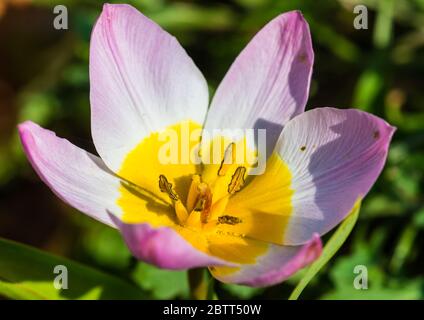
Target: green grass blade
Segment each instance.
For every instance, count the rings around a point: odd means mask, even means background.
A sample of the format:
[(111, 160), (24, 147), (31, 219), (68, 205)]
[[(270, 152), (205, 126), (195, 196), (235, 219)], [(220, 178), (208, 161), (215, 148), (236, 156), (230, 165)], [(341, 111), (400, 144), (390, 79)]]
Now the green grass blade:
[(302, 292), (317, 273), (322, 269), (341, 247), (351, 232), (357, 220), (359, 214), (360, 208), (360, 200), (355, 205), (351, 212), (338, 228), (328, 241), (325, 246), (320, 257), (312, 264), (310, 265), (305, 274), (293, 291), (290, 296), (288, 300), (297, 300)]

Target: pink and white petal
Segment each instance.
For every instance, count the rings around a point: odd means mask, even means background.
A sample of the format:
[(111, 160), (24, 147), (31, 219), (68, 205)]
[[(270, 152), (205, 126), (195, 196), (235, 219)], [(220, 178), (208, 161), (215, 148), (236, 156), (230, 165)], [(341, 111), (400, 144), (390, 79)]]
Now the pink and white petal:
[(190, 119), (203, 125), (208, 105), (208, 87), (203, 76), (177, 40), (162, 29), (155, 23), (129, 5), (114, 5), (106, 4), (93, 30), (90, 45), (90, 88), (92, 135), (97, 151), (108, 166), (115, 172), (120, 169), (123, 159), (141, 140), (152, 132), (183, 120)]
[(322, 243), (318, 235), (314, 234), (310, 240), (306, 244), (299, 246), (286, 246), (270, 245), (268, 252), (259, 258), (255, 264), (243, 265), (237, 269), (238, 271), (230, 273), (226, 272), (220, 275), (217, 268), (212, 268), (212, 273), (214, 277), (223, 282), (239, 284), (255, 287), (261, 287), (275, 285), (285, 280), (301, 269), (313, 262), (321, 255), (322, 249)]
[(390, 141), (395, 129), (382, 119), (368, 113), (353, 109), (319, 108), (306, 112), (290, 121), (284, 129), (277, 143), (275, 150), (290, 169), (292, 180), (291, 188), (295, 191), (292, 197), (293, 210), (286, 229), (283, 243), (287, 245), (298, 245), (306, 242), (316, 232), (322, 235), (331, 230), (347, 216), (358, 199), (362, 199), (369, 191), (381, 172), (386, 160)]
[(303, 112), (307, 101), (314, 57), (310, 33), (308, 25), (299, 11), (293, 11), (279, 15), (258, 32), (233, 63), (217, 90), (208, 113), (205, 128), (210, 130), (217, 129), (267, 129), (267, 143), (269, 151), (273, 150), (276, 141), (283, 127), (291, 118)]
[(40, 177), (58, 197), (73, 207), (83, 212), (93, 218), (113, 227), (114, 225), (105, 209), (112, 207), (119, 216), (121, 211), (115, 202), (119, 195), (120, 180), (113, 175), (100, 158), (89, 153), (75, 146), (65, 139), (57, 137), (54, 132), (47, 130), (32, 122), (28, 121), (19, 125), (19, 134), (26, 154), (33, 167)]
[(235, 265), (221, 259), (208, 255), (196, 249), (189, 243), (179, 235), (176, 231), (169, 227), (164, 227), (154, 228), (147, 223), (133, 224), (128, 224), (111, 214), (111, 218), (116, 225), (120, 230), (127, 245), (134, 256), (138, 259), (161, 268), (177, 270), (200, 267), (213, 266), (228, 266)]

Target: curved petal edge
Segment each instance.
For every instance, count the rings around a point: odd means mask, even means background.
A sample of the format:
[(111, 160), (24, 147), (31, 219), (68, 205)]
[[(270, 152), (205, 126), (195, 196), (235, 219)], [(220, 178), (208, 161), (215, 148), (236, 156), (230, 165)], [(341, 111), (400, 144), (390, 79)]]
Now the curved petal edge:
[(125, 223), (111, 213), (110, 216), (121, 232), (126, 243), (130, 250), (136, 258), (161, 268), (176, 270), (210, 266), (231, 266), (232, 264), (215, 257), (206, 254), (196, 249), (179, 235), (172, 229), (168, 227), (164, 227), (154, 228), (147, 223), (135, 224), (129, 224)]
[(121, 209), (114, 203), (119, 195), (120, 180), (107, 169), (101, 159), (75, 146), (65, 139), (57, 137), (55, 133), (45, 129), (30, 121), (26, 121), (18, 126), (20, 138), (25, 152), (32, 166), (39, 176), (58, 197), (71, 206), (108, 225), (115, 227), (105, 208), (113, 208), (117, 214), (121, 214)]
[(314, 234), (310, 240), (305, 244), (301, 246), (283, 246), (271, 245), (268, 253), (258, 259), (257, 263), (250, 265), (243, 265), (231, 273), (225, 273), (221, 276), (212, 271), (213, 275), (222, 282), (240, 284), (255, 287), (263, 287), (277, 284), (285, 280), (301, 269), (313, 262), (322, 254), (322, 243), (318, 234)]

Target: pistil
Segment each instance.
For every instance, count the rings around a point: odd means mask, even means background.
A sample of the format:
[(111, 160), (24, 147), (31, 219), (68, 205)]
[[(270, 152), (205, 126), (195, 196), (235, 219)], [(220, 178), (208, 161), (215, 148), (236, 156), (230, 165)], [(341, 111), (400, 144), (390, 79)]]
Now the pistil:
[[(213, 196), (211, 187), (207, 183), (203, 182), (200, 175), (193, 175), (186, 201), (186, 205), (183, 204), (180, 198), (174, 189), (172, 183), (171, 184), (163, 174), (159, 175), (159, 185), (160, 191), (167, 194), (171, 200), (174, 207), (177, 218), (180, 224), (195, 227), (202, 227), (206, 225), (210, 219), (213, 211), (215, 215), (224, 212), (229, 197), (240, 190), (243, 186), (245, 181), (246, 167), (240, 166), (235, 170), (227, 187), (227, 195), (216, 200), (214, 205), (212, 201)], [(225, 175), (230, 167), (225, 166), (224, 159), (219, 170), (217, 180), (225, 179), (220, 175), (225, 168)], [(234, 148), (230, 146), (227, 151), (227, 157), (233, 156), (233, 152), (228, 153), (228, 150)]]
[(210, 187), (205, 183), (200, 183), (197, 188), (199, 193), (197, 202), (195, 208), (194, 206), (194, 211), (201, 212), (200, 219), (203, 224), (206, 224), (210, 215), (211, 208), (212, 202), (212, 193)]

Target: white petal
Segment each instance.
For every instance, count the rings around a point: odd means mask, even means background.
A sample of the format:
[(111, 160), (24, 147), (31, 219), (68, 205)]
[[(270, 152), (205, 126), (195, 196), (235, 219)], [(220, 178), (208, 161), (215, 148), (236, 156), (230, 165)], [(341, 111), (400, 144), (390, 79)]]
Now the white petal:
[(119, 216), (121, 215), (121, 210), (115, 203), (119, 196), (120, 180), (113, 175), (106, 167), (101, 159), (75, 146), (65, 139), (58, 138), (54, 132), (42, 128), (36, 124), (28, 121), (19, 125), (19, 131), (23, 146), (29, 160), (41, 179), (50, 187), (53, 192), (65, 202), (95, 219), (111, 226), (115, 226), (110, 218), (107, 210), (111, 210)]
[(152, 132), (183, 120), (190, 119), (203, 125), (208, 103), (208, 89), (205, 79), (176, 39), (163, 30), (156, 24), (129, 5), (106, 5), (93, 30), (90, 47), (90, 80), (91, 90), (90, 94), (92, 113), (92, 132), (94, 143), (98, 152), (107, 165), (115, 172), (120, 168), (124, 158), (141, 140)]

